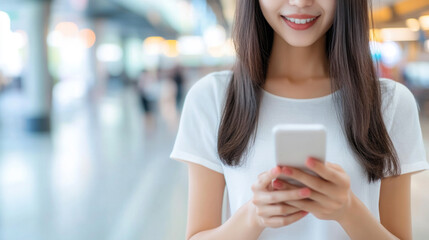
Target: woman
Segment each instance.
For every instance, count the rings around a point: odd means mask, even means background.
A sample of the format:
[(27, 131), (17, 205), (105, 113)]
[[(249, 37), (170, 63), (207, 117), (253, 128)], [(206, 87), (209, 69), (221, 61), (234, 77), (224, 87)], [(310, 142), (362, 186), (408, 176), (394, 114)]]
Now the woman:
[[(410, 173), (428, 169), (415, 99), (406, 87), (389, 79), (377, 79), (369, 48), (369, 2), (365, 0), (238, 0), (234, 36), (237, 53), (237, 62), (232, 72), (223, 72), (210, 74), (195, 84), (186, 97), (178, 134), (170, 158), (189, 163), (189, 199), (187, 239), (398, 239), (411, 239), (410, 186)], [(325, 166), (316, 159), (307, 159), (307, 166), (322, 177), (318, 178), (291, 167), (275, 167), (273, 140), (271, 129), (279, 123), (318, 123), (326, 126), (328, 134)], [(291, 185), (276, 179), (281, 173), (305, 184), (304, 188)], [(227, 220), (222, 224), (222, 201), (225, 186), (228, 194)]]

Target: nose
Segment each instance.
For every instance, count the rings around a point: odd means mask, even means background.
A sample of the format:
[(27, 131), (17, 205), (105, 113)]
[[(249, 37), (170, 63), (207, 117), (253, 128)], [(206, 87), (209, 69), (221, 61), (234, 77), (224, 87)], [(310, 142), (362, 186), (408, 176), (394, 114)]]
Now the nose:
[(292, 5), (302, 8), (305, 7), (310, 6), (312, 5), (314, 0), (289, 0), (289, 4)]

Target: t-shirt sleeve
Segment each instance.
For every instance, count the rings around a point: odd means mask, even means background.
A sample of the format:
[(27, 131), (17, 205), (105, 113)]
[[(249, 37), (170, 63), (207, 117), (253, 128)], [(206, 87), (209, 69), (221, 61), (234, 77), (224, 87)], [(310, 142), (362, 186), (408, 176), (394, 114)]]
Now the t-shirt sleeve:
[(396, 83), (394, 100), (396, 104), (394, 104), (392, 123), (390, 129), (389, 134), (397, 152), (401, 168), (401, 174), (404, 174), (429, 169), (429, 165), (426, 158), (426, 154), (419, 117), (419, 108), (413, 95), (409, 89), (400, 83)]
[(223, 174), (223, 167), (217, 153), (217, 140), (218, 118), (217, 101), (213, 81), (216, 81), (210, 74), (195, 83), (186, 95), (179, 124), (179, 128), (170, 158), (174, 160), (199, 164), (212, 170)]

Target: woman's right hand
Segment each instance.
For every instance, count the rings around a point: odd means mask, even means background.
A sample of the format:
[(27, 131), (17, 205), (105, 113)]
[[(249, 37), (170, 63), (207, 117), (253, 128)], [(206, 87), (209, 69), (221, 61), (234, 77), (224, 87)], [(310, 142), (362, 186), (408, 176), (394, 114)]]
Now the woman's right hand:
[[(259, 227), (264, 228), (268, 227), (277, 228), (289, 225), (299, 220), (308, 214), (308, 213), (287, 204), (285, 202), (293, 200), (298, 200), (308, 198), (311, 193), (310, 189), (305, 187), (301, 188), (295, 187), (280, 180), (275, 180), (278, 176), (282, 174), (282, 168), (278, 166), (268, 171), (264, 172), (258, 176), (258, 181), (252, 185), (252, 190), (254, 194), (252, 200), (249, 202), (251, 214), (253, 221), (257, 223)], [(273, 184), (277, 184), (277, 186), (273, 186)]]

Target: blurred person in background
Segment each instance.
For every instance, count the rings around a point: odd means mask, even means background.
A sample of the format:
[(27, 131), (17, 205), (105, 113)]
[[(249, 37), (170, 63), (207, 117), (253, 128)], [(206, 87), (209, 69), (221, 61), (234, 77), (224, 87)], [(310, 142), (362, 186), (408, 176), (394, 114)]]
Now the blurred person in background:
[(173, 69), (173, 74), (172, 79), (176, 86), (176, 106), (179, 111), (180, 109), (182, 104), (182, 100), (184, 92), (184, 82), (183, 69), (180, 65), (176, 65)]
[(158, 79), (159, 74), (155, 71), (143, 70), (140, 75), (138, 82), (140, 103), (142, 110), (144, 114), (144, 120), (146, 128), (150, 133), (154, 133), (156, 128), (156, 124), (155, 113), (157, 109), (157, 104), (159, 99), (160, 93), (160, 82)]
[[(390, 79), (378, 79), (369, 48), (369, 0), (297, 0), (291, 1), (239, 0), (236, 12), (234, 38), (238, 59), (233, 71), (217, 72), (204, 77), (193, 86), (186, 97), (175, 144), (170, 157), (175, 160), (188, 162), (189, 171), (189, 187), (187, 239), (350, 239), (411, 239), (410, 181), (412, 173), (428, 169), (416, 102), (412, 94), (405, 86)], [(271, 130), (276, 124), (323, 124), (328, 132), (326, 164), (312, 158), (307, 159), (306, 165), (321, 177), (316, 177), (296, 168), (275, 166)], [(222, 202), (226, 185), (228, 196), (227, 222), (222, 223)], [(305, 185), (300, 187), (278, 180), (279, 175), (285, 175)]]
[(179, 121), (179, 115), (181, 96), (178, 97), (179, 92), (183, 91), (183, 86), (182, 88), (183, 80), (181, 70), (177, 70), (177, 66), (172, 68), (164, 69), (159, 69), (158, 73), (160, 85), (160, 89), (159, 104), (160, 115), (167, 126), (169, 131), (174, 134), (177, 132)]

